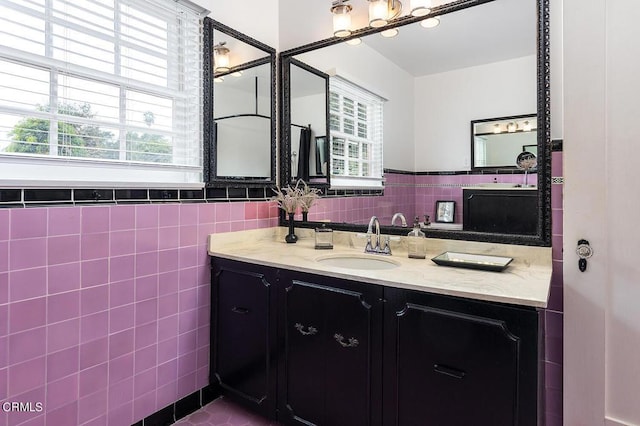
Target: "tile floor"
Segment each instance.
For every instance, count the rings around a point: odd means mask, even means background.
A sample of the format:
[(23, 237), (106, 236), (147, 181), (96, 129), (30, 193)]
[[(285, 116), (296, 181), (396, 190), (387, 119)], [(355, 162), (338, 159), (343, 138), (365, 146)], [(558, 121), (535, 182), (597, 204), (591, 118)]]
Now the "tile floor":
[(224, 398), (220, 397), (199, 410), (173, 424), (176, 426), (271, 426), (278, 426), (278, 423), (269, 421), (247, 411), (243, 408)]

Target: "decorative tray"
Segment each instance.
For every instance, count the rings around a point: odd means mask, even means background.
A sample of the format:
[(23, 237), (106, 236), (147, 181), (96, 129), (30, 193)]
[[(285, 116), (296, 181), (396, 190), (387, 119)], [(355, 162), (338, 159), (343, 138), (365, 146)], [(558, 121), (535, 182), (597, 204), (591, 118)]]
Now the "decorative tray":
[(513, 258), (487, 255), (482, 255), (466, 253), (450, 252), (445, 252), (431, 259), (435, 263), (439, 265), (475, 269), (494, 271), (502, 271), (509, 265)]

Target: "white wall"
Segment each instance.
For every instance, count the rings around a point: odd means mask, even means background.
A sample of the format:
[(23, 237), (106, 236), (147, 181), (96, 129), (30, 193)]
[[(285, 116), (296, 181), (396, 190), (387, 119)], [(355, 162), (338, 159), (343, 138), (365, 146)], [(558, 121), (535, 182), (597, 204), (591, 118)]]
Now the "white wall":
[[(414, 102), (413, 87), (413, 77), (366, 45), (352, 46), (340, 44), (298, 56), (301, 61), (331, 75), (337, 74), (358, 85), (386, 99), (384, 106), (384, 168), (407, 170), (413, 170), (414, 164), (413, 160), (414, 150), (413, 142), (414, 132), (412, 106)], [(368, 64), (364, 68), (361, 64)]]
[(277, 49), (279, 46), (279, 0), (273, 0), (247, 1), (231, 0), (196, 0), (196, 2), (207, 8), (211, 11), (210, 17), (236, 30)]
[(470, 121), (479, 119), (535, 113), (537, 108), (536, 93), (536, 59), (534, 55), (521, 58), (416, 78), (415, 83), (415, 170), (424, 171), (470, 170)]

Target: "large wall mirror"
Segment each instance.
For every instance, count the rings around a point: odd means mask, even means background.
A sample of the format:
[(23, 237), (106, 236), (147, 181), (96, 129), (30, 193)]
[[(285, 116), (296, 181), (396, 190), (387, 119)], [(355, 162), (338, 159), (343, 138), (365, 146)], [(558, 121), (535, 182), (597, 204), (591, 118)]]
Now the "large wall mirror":
[[(293, 60), (323, 74), (346, 81), (381, 100), (383, 112), (381, 131), (383, 136), (384, 195), (373, 196), (365, 202), (360, 215), (347, 212), (341, 215), (309, 216), (318, 221), (329, 220), (335, 229), (364, 231), (371, 215), (382, 217), (383, 233), (405, 234), (407, 230), (390, 224), (394, 212), (402, 212), (410, 223), (414, 216), (429, 214), (434, 218), (436, 201), (455, 200), (458, 207), (452, 224), (435, 224), (425, 230), (430, 237), (550, 246), (550, 166), (549, 19), (548, 0), (457, 0), (436, 5), (426, 18), (402, 17), (383, 28), (395, 27), (400, 34), (390, 38), (383, 37), (378, 30), (368, 28), (357, 31), (345, 39), (330, 38), (281, 53), (282, 108), (281, 147), (281, 185), (291, 181), (292, 148), (300, 135), (293, 133), (291, 123), (298, 110), (290, 95)], [(462, 198), (465, 187), (519, 190), (526, 174), (515, 165), (521, 144), (536, 155), (537, 170), (528, 170), (528, 194), (535, 194), (534, 216), (537, 220), (534, 233), (482, 232), (462, 229)], [(511, 153), (495, 153), (497, 157), (512, 159), (504, 163), (480, 167), (472, 157), (470, 123), (487, 119), (528, 116), (536, 126), (533, 142), (522, 143)], [(331, 177), (329, 193), (348, 196), (369, 193), (335, 185), (339, 180)], [(439, 25), (433, 28), (420, 26), (421, 19), (438, 17)], [(328, 111), (329, 128), (333, 129), (333, 115)], [(330, 131), (329, 147), (336, 147)], [(360, 38), (361, 43), (346, 43)], [(318, 226), (312, 222), (303, 226)]]
[(205, 18), (204, 27), (204, 108), (204, 135), (206, 142), (205, 157), (207, 186), (241, 185), (252, 186), (271, 185), (275, 183), (276, 170), (275, 145), (275, 50), (210, 18)]

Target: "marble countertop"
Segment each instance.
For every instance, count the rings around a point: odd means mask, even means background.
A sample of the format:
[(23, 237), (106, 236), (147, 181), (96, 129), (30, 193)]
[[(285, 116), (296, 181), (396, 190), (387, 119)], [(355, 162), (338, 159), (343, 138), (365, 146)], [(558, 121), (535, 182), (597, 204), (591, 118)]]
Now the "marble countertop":
[[(262, 229), (209, 235), (208, 254), (212, 256), (286, 269), (318, 274), (381, 285), (482, 300), (543, 308), (547, 306), (552, 271), (551, 248), (437, 239), (428, 238), (427, 259), (408, 259), (405, 237), (393, 236), (391, 242), (392, 256), (385, 257), (400, 265), (395, 269), (379, 270), (351, 269), (328, 265), (317, 261), (319, 257), (342, 255), (383, 256), (363, 253), (367, 237), (363, 234), (334, 231), (334, 250), (315, 250), (314, 245), (314, 231), (310, 229), (295, 229), (299, 239), (296, 244), (287, 244), (284, 240), (287, 230), (283, 227)], [(435, 265), (430, 259), (446, 251), (511, 257), (515, 260), (502, 272), (483, 271)]]

